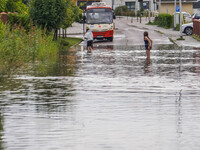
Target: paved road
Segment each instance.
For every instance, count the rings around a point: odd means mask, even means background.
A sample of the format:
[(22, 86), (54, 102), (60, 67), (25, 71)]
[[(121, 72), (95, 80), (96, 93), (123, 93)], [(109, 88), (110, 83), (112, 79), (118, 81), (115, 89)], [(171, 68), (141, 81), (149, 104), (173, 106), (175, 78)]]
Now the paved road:
[[(199, 42), (191, 37), (192, 36), (187, 36), (183, 34), (183, 36), (185, 40), (181, 41), (177, 40), (180, 36), (180, 32), (178, 31), (174, 31), (171, 29), (166, 29), (159, 27), (145, 24), (149, 21), (145, 18), (142, 18), (142, 22), (136, 20), (138, 19), (134, 17), (132, 21), (131, 18), (123, 17), (122, 18), (118, 18), (114, 20), (116, 28), (114, 34), (114, 41), (112, 42), (98, 42), (99, 45), (143, 45), (143, 33), (146, 29), (149, 33), (151, 38), (153, 39), (154, 45), (165, 44), (172, 44), (169, 39), (170, 38), (179, 46), (181, 46), (200, 47), (200, 42)], [(78, 23), (74, 23), (72, 27), (68, 28), (67, 31), (69, 35), (67, 36), (79, 37), (83, 38), (83, 25)]]
[[(148, 31), (149, 32), (149, 36), (152, 38), (153, 42), (154, 45), (163, 44), (172, 44), (169, 40), (165, 35), (153, 30), (144, 29), (140, 29), (136, 27), (128, 25), (126, 19), (116, 19), (115, 21), (115, 25), (114, 38), (113, 42), (105, 41), (95, 41), (96, 45), (104, 45), (123, 46), (127, 46), (125, 45), (134, 46), (143, 46), (144, 44), (143, 37), (143, 33), (144, 31)], [(80, 34), (77, 34), (71, 35), (69, 36), (78, 37), (83, 37), (82, 30), (83, 29), (82, 25), (75, 24), (77, 29), (79, 25), (79, 28)], [(75, 29), (74, 27), (73, 32)]]
[(152, 44), (172, 44), (166, 36), (159, 33), (155, 31), (146, 29), (140, 29), (136, 27), (130, 26), (127, 24), (126, 20), (122, 19), (116, 19), (115, 22), (116, 29), (115, 31), (113, 45), (144, 45), (143, 35), (144, 31), (148, 31), (149, 33), (149, 35), (152, 39), (154, 43)]

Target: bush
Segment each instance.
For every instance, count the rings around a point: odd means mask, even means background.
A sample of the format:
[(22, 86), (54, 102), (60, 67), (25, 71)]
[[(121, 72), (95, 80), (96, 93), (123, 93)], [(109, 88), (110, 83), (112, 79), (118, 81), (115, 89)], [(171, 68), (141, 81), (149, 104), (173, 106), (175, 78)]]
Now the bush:
[(128, 12), (128, 7), (126, 6), (120, 6), (116, 8), (115, 11), (115, 15), (120, 16), (123, 14), (121, 13)]
[(173, 25), (173, 16), (169, 14), (160, 14), (157, 19), (156, 21), (158, 25), (158, 26), (166, 28), (171, 28)]

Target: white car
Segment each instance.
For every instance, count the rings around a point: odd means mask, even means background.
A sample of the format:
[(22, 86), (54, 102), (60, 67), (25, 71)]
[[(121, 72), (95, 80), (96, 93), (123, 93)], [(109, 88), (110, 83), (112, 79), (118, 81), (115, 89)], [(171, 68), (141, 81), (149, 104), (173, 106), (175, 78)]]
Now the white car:
[[(192, 22), (192, 16), (187, 12), (182, 12), (182, 14), (184, 17), (185, 22), (187, 23)], [(180, 12), (176, 12), (176, 14), (178, 15), (178, 19), (179, 17)]]
[(193, 33), (193, 22), (185, 24), (182, 25), (182, 32), (186, 34), (187, 35), (192, 35)]

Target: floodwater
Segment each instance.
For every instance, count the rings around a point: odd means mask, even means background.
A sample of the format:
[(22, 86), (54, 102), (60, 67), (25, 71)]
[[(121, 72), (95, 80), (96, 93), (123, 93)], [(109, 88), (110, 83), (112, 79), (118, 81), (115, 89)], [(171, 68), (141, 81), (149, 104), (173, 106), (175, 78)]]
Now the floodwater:
[(60, 61), (54, 66), (47, 66), (53, 69), (44, 74), (39, 71), (33, 72), (24, 70), (15, 75), (1, 78), (0, 91), (0, 149), (11, 150), (109, 150), (199, 150), (200, 144), (200, 50), (191, 48), (176, 48), (172, 46), (159, 46), (151, 51), (151, 65), (145, 65), (145, 50), (139, 46), (135, 47), (99, 46), (97, 45), (92, 53), (88, 53), (80, 47), (71, 49), (70, 53), (60, 55)]

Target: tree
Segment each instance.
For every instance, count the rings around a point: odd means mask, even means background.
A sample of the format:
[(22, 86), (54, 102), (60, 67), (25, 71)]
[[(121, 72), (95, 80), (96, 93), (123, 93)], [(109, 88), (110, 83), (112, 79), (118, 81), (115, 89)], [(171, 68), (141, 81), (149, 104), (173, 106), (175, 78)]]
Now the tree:
[(0, 0), (0, 12), (4, 12), (5, 10), (7, 0)]
[(27, 14), (28, 12), (28, 7), (21, 1), (23, 0), (6, 0), (5, 11), (8, 12), (15, 12)]
[(78, 21), (77, 22), (81, 20), (82, 12), (82, 11), (79, 7), (75, 6), (73, 2), (70, 0), (65, 0), (66, 7), (66, 11), (65, 15), (66, 15), (64, 20), (63, 27), (63, 28), (67, 28), (71, 26), (74, 21)]
[(120, 16), (120, 14), (121, 16), (123, 12), (128, 12), (128, 7), (124, 5), (125, 6), (120, 6), (115, 9), (115, 14)]
[(41, 26), (43, 29), (46, 28), (47, 28), (48, 31), (56, 30), (56, 29), (60, 28), (63, 23), (64, 19), (66, 15), (66, 5), (65, 0), (32, 0), (30, 4), (30, 16), (34, 22), (37, 22), (37, 25)]
[(22, 0), (23, 3), (27, 5), (29, 1), (30, 0)]

